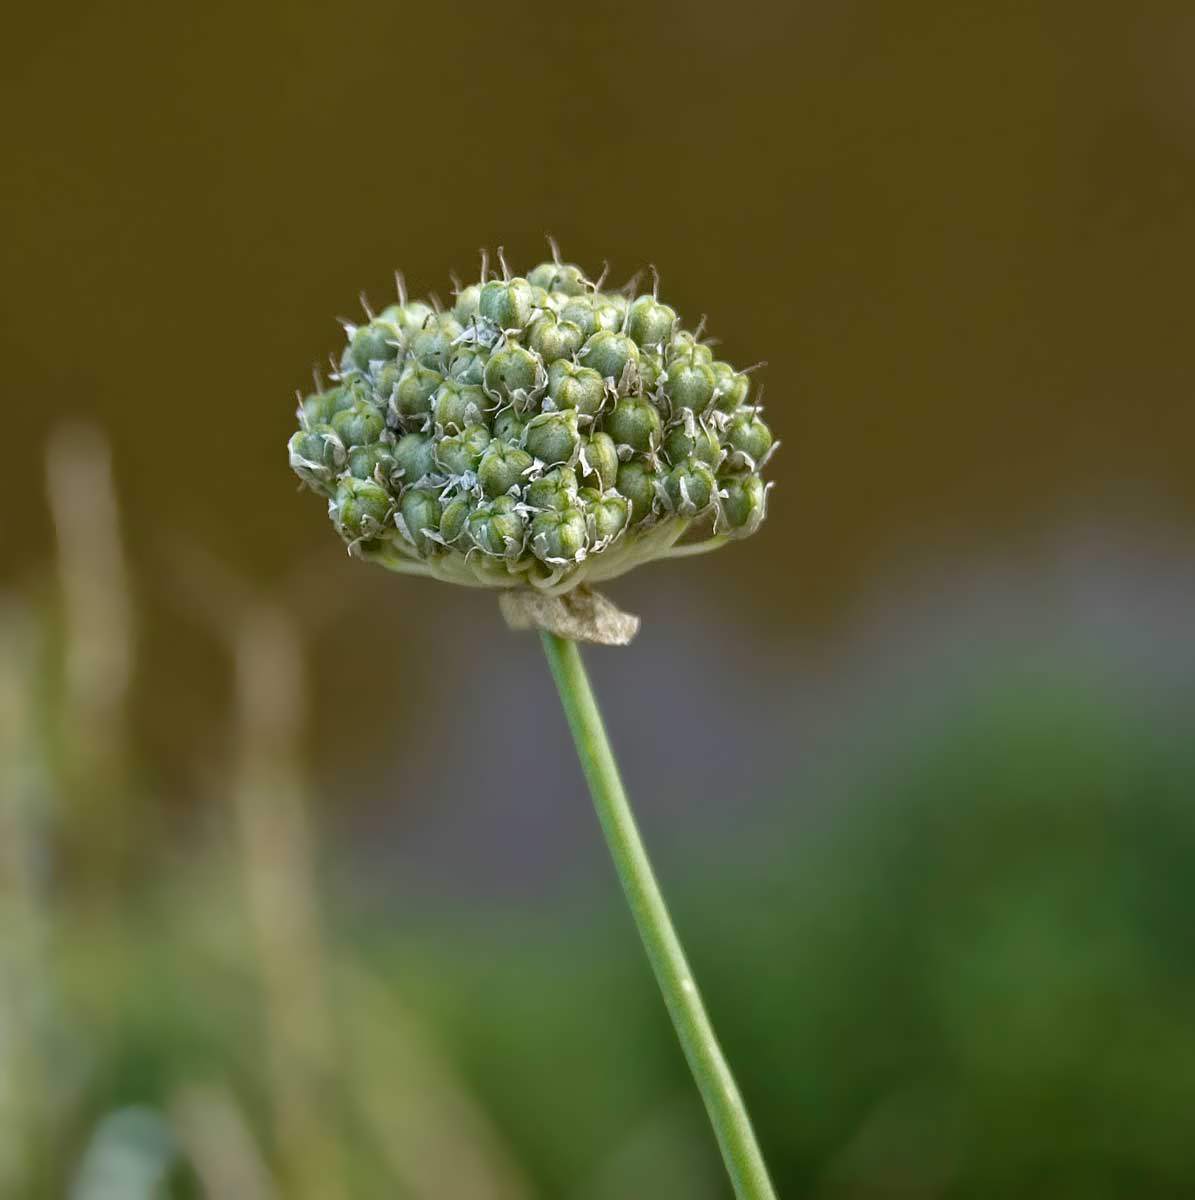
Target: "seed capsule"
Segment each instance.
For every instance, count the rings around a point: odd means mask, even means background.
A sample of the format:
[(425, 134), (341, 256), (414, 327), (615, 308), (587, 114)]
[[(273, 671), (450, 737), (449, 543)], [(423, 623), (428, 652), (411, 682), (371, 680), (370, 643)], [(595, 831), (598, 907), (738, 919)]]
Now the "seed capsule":
[(628, 500), (631, 506), (631, 523), (639, 523), (655, 511), (658, 499), (656, 484), (656, 474), (648, 464), (640, 460), (632, 460), (619, 466), (616, 487), (618, 492)]
[(468, 425), (482, 422), (485, 411), (494, 406), (482, 388), (474, 385), (463, 385), (453, 380), (444, 380), (432, 398), (431, 411), (434, 424), (446, 433), (460, 432)]
[(525, 489), (525, 501), (531, 507), (537, 509), (563, 510), (575, 503), (578, 493), (578, 482), (575, 472), (570, 468), (554, 468), (540, 477), (528, 483)]
[(437, 464), (442, 471), (449, 475), (457, 476), (476, 471), (482, 456), (490, 441), (490, 433), (483, 425), (475, 424), (468, 426), (463, 432), (441, 438), (437, 444), (436, 453)]
[(572, 361), (557, 361), (549, 369), (547, 394), (557, 409), (576, 409), (581, 415), (592, 416), (598, 412), (605, 398), (605, 384), (601, 374), (589, 367), (583, 367)]
[(317, 425), (309, 430), (301, 430), (293, 434), (288, 445), (289, 460), (292, 469), (305, 482), (319, 490), (323, 490), (346, 465), (346, 449), (335, 431), (330, 425)]
[(377, 442), (372, 444), (357, 446), (348, 453), (348, 470), (351, 475), (359, 479), (371, 479), (383, 486), (388, 486), (395, 468), (394, 446), (385, 442)]
[(569, 563), (577, 561), (583, 555), (588, 543), (588, 523), (585, 512), (580, 507), (568, 507), (561, 510), (551, 510), (536, 514), (531, 525), (531, 545), (533, 553), (541, 560), (550, 563)]
[(456, 352), (455, 339), (462, 333), (462, 327), (452, 314), (435, 314), (410, 340), (410, 353), (420, 364), (441, 372), (445, 372)]
[(526, 279), (514, 278), (508, 281), (491, 280), (482, 286), (479, 298), (479, 313), (501, 329), (523, 328), (529, 320), (533, 306), (533, 296), (530, 283)]
[(645, 295), (639, 297), (631, 303), (627, 323), (627, 332), (641, 348), (660, 345), (669, 339), (677, 320), (677, 314), (671, 307), (660, 303), (651, 296)]
[(717, 379), (711, 366), (695, 361), (690, 355), (672, 360), (662, 385), (672, 405), (674, 415), (679, 415), (680, 410), (687, 409), (699, 414), (704, 412), (713, 396)]
[(347, 448), (371, 444), (379, 439), (385, 428), (385, 420), (381, 413), (370, 403), (359, 400), (353, 407), (336, 414), (331, 423), (332, 428)]
[(524, 443), (528, 451), (538, 460), (549, 465), (564, 463), (571, 460), (579, 445), (578, 419), (575, 410), (543, 413), (531, 419), (527, 426), (524, 437)]
[(430, 413), (432, 396), (443, 381), (442, 374), (411, 359), (404, 368), (390, 399), (388, 412), (391, 424), (398, 425), (403, 421), (423, 417)]
[(477, 479), (487, 497), (492, 499), (509, 492), (513, 488), (521, 484), (534, 462), (531, 454), (504, 441), (495, 439), (489, 443), (477, 466)]
[(529, 346), (533, 353), (537, 353), (545, 364), (552, 364), (561, 359), (569, 359), (582, 347), (585, 338), (581, 328), (571, 322), (561, 320), (553, 314), (544, 314), (532, 324), (529, 335)]
[(671, 427), (664, 439), (663, 452), (669, 463), (674, 465), (688, 458), (694, 458), (715, 467), (722, 457), (722, 449), (718, 438), (712, 430), (693, 419)]
[(750, 381), (748, 375), (735, 371), (728, 363), (717, 361), (712, 364), (715, 380), (714, 404), (717, 409), (723, 412), (733, 412), (746, 403), (750, 387)]
[(579, 464), (584, 478), (602, 491), (612, 488), (616, 485), (619, 462), (616, 446), (609, 434), (601, 432), (592, 435), (580, 449)]
[(434, 545), (434, 541), (427, 536), (429, 532), (438, 532), (442, 517), (442, 507), (436, 492), (430, 489), (414, 488), (404, 494), (400, 508), (400, 512), (407, 534), (421, 553), (427, 553)]
[(349, 543), (376, 538), (385, 530), (393, 509), (392, 497), (388, 491), (373, 481), (346, 476), (338, 483), (335, 494), (329, 502), (329, 514), (342, 538)]
[(606, 422), (606, 430), (619, 446), (629, 446), (633, 451), (646, 452), (653, 450), (658, 444), (661, 436), (662, 424), (659, 412), (649, 400), (643, 397), (624, 397), (618, 401)]
[(531, 352), (514, 341), (510, 341), (492, 353), (485, 368), (484, 381), (486, 390), (493, 395), (507, 401), (514, 399), (519, 393), (530, 394), (537, 389), (543, 369), (538, 358)]
[(665, 490), (672, 510), (682, 516), (692, 516), (708, 507), (716, 490), (715, 476), (709, 465), (698, 460), (691, 459), (677, 464), (667, 476), (665, 482)]
[(396, 443), (393, 454), (395, 466), (392, 479), (404, 487), (417, 484), (436, 469), (436, 443), (432, 436), (421, 433), (412, 433), (404, 436)]
[(748, 410), (734, 417), (725, 429), (725, 441), (732, 450), (738, 452), (738, 456), (732, 455), (732, 465), (739, 465), (750, 471), (754, 469), (772, 445), (773, 439), (770, 429), (757, 415)]
[(586, 343), (579, 357), (587, 367), (594, 369), (599, 375), (616, 383), (621, 379), (628, 364), (638, 365), (639, 348), (631, 338), (621, 333), (602, 331), (594, 334)]
[(531, 271), (527, 277), (532, 286), (541, 288), (550, 294), (555, 293), (567, 296), (580, 296), (587, 292), (587, 283), (581, 268), (571, 263), (546, 262), (540, 264)]
[(352, 336), (343, 361), (346, 368), (364, 372), (369, 370), (371, 363), (393, 360), (398, 355), (401, 342), (401, 334), (394, 324), (379, 319), (356, 329)]
[(746, 533), (754, 532), (765, 516), (766, 508), (766, 488), (761, 478), (756, 473), (741, 476), (725, 477), (718, 481), (721, 494), (719, 500), (721, 519), (730, 530)]

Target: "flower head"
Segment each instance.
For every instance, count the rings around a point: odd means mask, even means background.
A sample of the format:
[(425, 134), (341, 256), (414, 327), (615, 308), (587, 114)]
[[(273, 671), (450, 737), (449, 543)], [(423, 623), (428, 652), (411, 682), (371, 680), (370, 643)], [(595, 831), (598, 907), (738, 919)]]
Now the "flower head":
[(713, 349), (653, 292), (604, 291), (575, 265), (561, 262), (553, 247), (553, 258), (522, 276), (491, 276), (484, 257), (480, 281), (456, 290), (453, 308), (408, 299), (400, 283), (399, 302), (346, 331), (348, 340), (330, 385), (302, 399), (289, 449), (291, 468), (308, 487), (327, 498), (332, 522), (354, 554), (395, 570), (476, 586), (535, 589), (552, 596), (617, 576), (648, 560), (706, 550), (753, 533), (765, 518), (768, 487), (761, 472), (776, 446), (748, 374), (714, 357)]

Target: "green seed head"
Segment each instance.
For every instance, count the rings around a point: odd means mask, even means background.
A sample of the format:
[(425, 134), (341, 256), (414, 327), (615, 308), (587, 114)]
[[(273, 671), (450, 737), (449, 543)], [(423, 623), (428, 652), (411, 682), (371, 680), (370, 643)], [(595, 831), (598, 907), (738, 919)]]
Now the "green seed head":
[(768, 486), (761, 475), (776, 445), (745, 374), (723, 360), (655, 294), (608, 292), (555, 254), (524, 278), (503, 267), (500, 280), (484, 264), (480, 281), (456, 288), (450, 310), (405, 296), (362, 325), (349, 328), (332, 383), (302, 398), (287, 455), (302, 482), (327, 498), (333, 524), (354, 553), (397, 569), (475, 585), (566, 590), (588, 580), (599, 581), (711, 537), (715, 543), (752, 534), (764, 520)]

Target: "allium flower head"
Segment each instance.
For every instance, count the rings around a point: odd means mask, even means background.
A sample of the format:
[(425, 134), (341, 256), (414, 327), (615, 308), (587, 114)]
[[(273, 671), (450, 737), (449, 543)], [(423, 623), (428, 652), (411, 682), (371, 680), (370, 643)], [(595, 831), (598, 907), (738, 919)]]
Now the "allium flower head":
[(291, 467), (307, 486), (327, 498), (330, 518), (352, 553), (392, 569), (475, 586), (535, 589), (550, 596), (615, 577), (648, 560), (707, 550), (754, 532), (765, 517), (768, 488), (760, 473), (776, 446), (748, 374), (718, 359), (698, 329), (688, 332), (657, 292), (604, 291), (575, 265), (561, 262), (553, 245), (553, 259), (520, 276), (491, 274), (484, 256), (479, 282), (456, 289), (453, 307), (408, 299), (400, 279), (399, 302), (346, 331), (348, 340), (328, 386), (302, 399), (289, 449)]

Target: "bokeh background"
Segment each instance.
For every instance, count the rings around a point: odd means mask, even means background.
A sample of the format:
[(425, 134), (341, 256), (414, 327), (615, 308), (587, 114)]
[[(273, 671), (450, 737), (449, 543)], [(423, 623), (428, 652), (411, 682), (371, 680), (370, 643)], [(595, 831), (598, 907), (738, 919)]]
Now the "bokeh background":
[(784, 1197), (1114, 1197), (1195, 1196), (1189, 1121), (1195, 1102), (1195, 427), (1191, 284), (1195, 255), (1195, 11), (1183, 0), (1100, 6), (1075, 2), (476, 5), (288, 2), (155, 5), (96, 2), (8, 11), (0, 77), (0, 343), (7, 442), (0, 518), (0, 1196), (497, 1200), (727, 1197), (713, 1142), (619, 897), (536, 642), (506, 632), (492, 599), (354, 564), (285, 465), (295, 390), (340, 342), (334, 318), (389, 299), (398, 267), (418, 294), (474, 272), (482, 245), (529, 269), (554, 233), (567, 256), (621, 280), (651, 262), (686, 320), (704, 314), (732, 362), (764, 360), (770, 421), (781, 438), (770, 519), (757, 538), (709, 557), (644, 569), (610, 588), (645, 624), (634, 648), (588, 655), (647, 839)]

